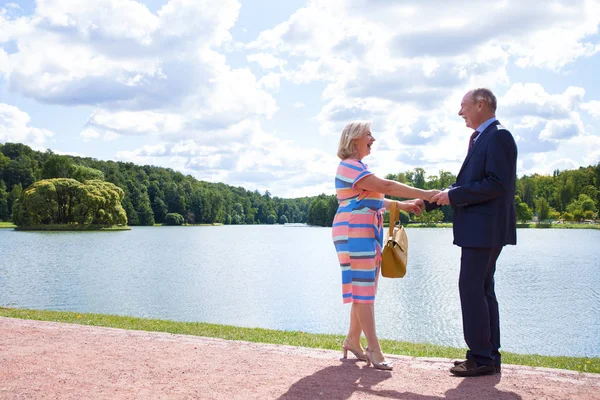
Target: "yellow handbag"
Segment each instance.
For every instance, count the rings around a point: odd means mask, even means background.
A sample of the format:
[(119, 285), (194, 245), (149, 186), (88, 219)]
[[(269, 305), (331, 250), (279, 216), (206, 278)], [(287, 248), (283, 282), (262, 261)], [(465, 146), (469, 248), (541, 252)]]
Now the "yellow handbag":
[(408, 241), (406, 231), (402, 225), (397, 225), (399, 213), (396, 209), (397, 202), (393, 201), (390, 210), (390, 222), (387, 237), (384, 238), (382, 257), (382, 265), (381, 270), (382, 276), (390, 278), (401, 278), (405, 276), (407, 263)]

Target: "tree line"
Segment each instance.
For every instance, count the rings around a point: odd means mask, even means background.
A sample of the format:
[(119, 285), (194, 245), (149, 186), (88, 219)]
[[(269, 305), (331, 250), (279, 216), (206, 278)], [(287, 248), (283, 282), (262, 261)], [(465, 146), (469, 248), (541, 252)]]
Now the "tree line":
[[(37, 181), (56, 178), (71, 179), (82, 184), (61, 182), (62, 187), (72, 187), (86, 198), (72, 217), (90, 221), (104, 216), (123, 221), (119, 210), (106, 214), (98, 208), (98, 199), (89, 196), (95, 185), (105, 182), (115, 185), (124, 194), (111, 194), (113, 200), (119, 198), (129, 225), (152, 225), (156, 223), (250, 224), (303, 223), (319, 226), (331, 226), (337, 207), (336, 195), (325, 195), (288, 199), (273, 197), (267, 190), (264, 194), (224, 184), (200, 181), (189, 175), (184, 175), (171, 169), (146, 165), (141, 167), (132, 163), (108, 161), (65, 155), (58, 155), (49, 150), (40, 153), (21, 143), (0, 143), (0, 220), (14, 220), (13, 207), (25, 190)], [(583, 167), (573, 170), (553, 171), (552, 175), (531, 174), (517, 178), (515, 203), (518, 221), (530, 221), (535, 214), (539, 220), (560, 219), (575, 221), (598, 218), (600, 199), (600, 162), (594, 166)], [(442, 189), (456, 181), (456, 175), (442, 170), (436, 175), (427, 175), (421, 167), (409, 171), (387, 174), (386, 178), (424, 189)], [(417, 217), (401, 212), (401, 222), (406, 223), (410, 221), (429, 223), (452, 221), (452, 207), (446, 206)], [(85, 216), (80, 213), (87, 209)]]
[[(594, 220), (598, 219), (600, 202), (600, 162), (594, 166), (583, 167), (573, 170), (553, 171), (553, 175), (546, 175), (534, 174), (517, 177), (515, 203), (518, 221), (526, 222), (532, 220), (535, 214), (539, 221), (558, 220), (571, 221)], [(415, 168), (410, 171), (388, 174), (385, 178), (423, 189), (443, 189), (456, 181), (456, 176), (449, 172), (441, 170), (437, 175), (431, 175), (427, 176), (423, 168)], [(324, 226), (331, 226), (337, 207), (337, 202), (334, 195), (329, 196), (323, 194), (315, 198), (309, 208), (309, 224)], [(431, 212), (424, 212), (418, 217), (401, 212), (400, 220), (404, 225), (410, 221), (423, 223), (452, 222), (453, 212), (451, 206), (443, 206)], [(391, 197), (401, 201), (402, 198)]]
[[(18, 213), (13, 216), (13, 207), (32, 184), (44, 180), (65, 179), (57, 183), (53, 182), (51, 186), (58, 185), (59, 189), (51, 188), (47, 181), (27, 196), (38, 200), (40, 192), (55, 197), (57, 189), (60, 193), (75, 192), (84, 200), (77, 200), (79, 207), (69, 218), (74, 222), (84, 220), (89, 221), (109, 215), (97, 210), (98, 202), (90, 193), (102, 182), (111, 183), (123, 192), (121, 203), (128, 225), (149, 225), (166, 223), (168, 214), (179, 214), (187, 224), (251, 224), (306, 223), (311, 197), (285, 199), (272, 196), (268, 191), (262, 193), (220, 183), (200, 181), (191, 176), (182, 174), (171, 169), (146, 165), (140, 166), (130, 163), (99, 160), (88, 158), (56, 154), (49, 150), (45, 152), (35, 151), (26, 145), (18, 143), (0, 143), (0, 220), (9, 221), (15, 217), (36, 218), (39, 222), (51, 220), (63, 223), (59, 215), (34, 217), (34, 213), (22, 214), (22, 208), (18, 208)], [(111, 211), (112, 221), (122, 221), (120, 211)], [(105, 193), (110, 193), (112, 199), (121, 195), (110, 192), (104, 185)], [(93, 206), (84, 209), (84, 204)]]

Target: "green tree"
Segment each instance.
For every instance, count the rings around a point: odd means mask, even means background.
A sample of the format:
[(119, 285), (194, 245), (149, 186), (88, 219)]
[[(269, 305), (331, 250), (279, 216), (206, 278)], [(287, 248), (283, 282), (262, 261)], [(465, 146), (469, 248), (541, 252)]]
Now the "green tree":
[(533, 218), (533, 213), (526, 203), (522, 201), (521, 200), (519, 196), (515, 196), (515, 202), (516, 214), (517, 220), (524, 222), (529, 221)]
[(168, 210), (167, 206), (164, 202), (160, 197), (155, 197), (151, 205), (154, 217), (156, 223), (161, 223), (165, 222), (165, 218), (167, 214)]
[(6, 185), (3, 180), (0, 180), (0, 221), (6, 221), (10, 219), (10, 217), (11, 213), (9, 208), (8, 207), (8, 199), (9, 193), (6, 192)]
[(72, 158), (65, 156), (52, 154), (46, 161), (42, 166), (42, 171), (41, 175), (42, 179), (59, 178), (72, 178), (75, 169), (75, 165)]
[(9, 212), (12, 212), (12, 208), (14, 204), (20, 196), (23, 190), (21, 184), (17, 184), (15, 185), (14, 185), (8, 196), (7, 201), (8, 201), (7, 205)]
[(548, 219), (549, 218), (550, 206), (548, 201), (544, 198), (538, 198), (535, 202), (537, 215), (538, 217), (538, 222), (541, 222)]
[(596, 205), (594, 201), (591, 197), (586, 194), (582, 193), (566, 207), (567, 211), (574, 214), (577, 209), (582, 213), (586, 211), (596, 211)]
[(274, 214), (269, 214), (267, 217), (267, 224), (275, 224), (277, 221), (277, 215), (273, 213)]
[(183, 216), (177, 213), (167, 213), (165, 217), (165, 221), (164, 224), (167, 225), (183, 225), (184, 221), (184, 220)]
[(103, 171), (93, 168), (79, 165), (73, 167), (72, 178), (80, 182), (84, 182), (87, 180), (103, 180), (105, 179)]
[(439, 208), (428, 212), (427, 211), (423, 211), (420, 216), (416, 216), (415, 219), (416, 220), (422, 223), (429, 225), (431, 225), (442, 221), (444, 217), (443, 211)]
[(329, 207), (328, 202), (325, 195), (319, 195), (311, 204), (309, 207), (308, 214), (307, 222), (309, 225), (320, 226), (328, 226), (329, 216)]
[(7, 185), (7, 189), (12, 190), (13, 185), (21, 184), (22, 187), (27, 187), (36, 181), (35, 172), (36, 164), (29, 156), (21, 155), (14, 159), (13, 159), (3, 172), (3, 178)]
[(13, 207), (13, 219), (17, 226), (30, 226), (44, 224), (67, 224), (76, 223), (86, 225), (92, 224), (99, 225), (123, 225), (127, 223), (125, 212), (121, 205), (124, 195), (123, 191), (113, 184), (102, 181), (87, 181), (83, 184), (73, 179), (65, 178), (53, 178), (55, 179), (40, 180), (23, 191)]

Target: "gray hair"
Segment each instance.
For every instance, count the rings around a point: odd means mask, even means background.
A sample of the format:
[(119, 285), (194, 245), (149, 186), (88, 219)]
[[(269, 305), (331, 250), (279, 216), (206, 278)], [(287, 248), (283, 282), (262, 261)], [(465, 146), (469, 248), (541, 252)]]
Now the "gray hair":
[(495, 113), (497, 105), (497, 101), (495, 96), (491, 90), (486, 88), (478, 88), (473, 90), (472, 91), (472, 98), (474, 102), (483, 101), (486, 103), (491, 112)]
[(362, 137), (370, 132), (371, 121), (354, 121), (347, 124), (342, 131), (338, 147), (337, 156), (343, 160), (355, 156), (356, 149), (355, 148), (354, 140)]

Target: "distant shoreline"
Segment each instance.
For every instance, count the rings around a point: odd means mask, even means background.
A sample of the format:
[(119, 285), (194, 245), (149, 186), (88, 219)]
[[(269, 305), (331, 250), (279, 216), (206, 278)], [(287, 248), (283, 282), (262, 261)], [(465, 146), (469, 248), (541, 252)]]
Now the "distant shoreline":
[[(116, 231), (131, 230), (133, 226), (105, 227), (77, 228), (61, 225), (56, 225), (45, 227), (39, 227), (27, 228), (19, 227), (9, 222), (0, 222), (0, 228), (12, 228), (21, 231)], [(547, 223), (537, 224), (539, 223), (517, 223), (517, 229), (593, 229), (600, 230), (600, 224), (564, 223), (557, 224)], [(404, 224), (405, 228), (452, 228), (452, 223), (423, 224), (419, 223)], [(185, 224), (181, 227), (214, 226), (224, 226), (224, 224)], [(298, 225), (294, 225), (294, 227), (318, 227), (304, 224), (302, 226)], [(155, 224), (154, 227), (168, 226), (169, 225)], [(273, 224), (279, 226), (285, 226), (287, 224)], [(237, 226), (247, 226), (245, 223)], [(389, 224), (383, 225), (387, 228)]]

